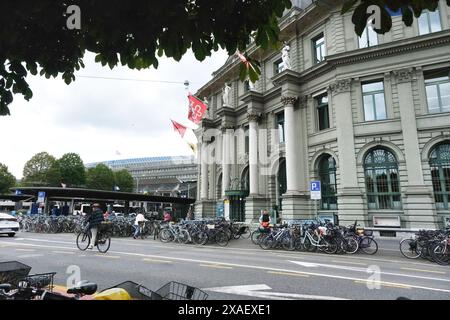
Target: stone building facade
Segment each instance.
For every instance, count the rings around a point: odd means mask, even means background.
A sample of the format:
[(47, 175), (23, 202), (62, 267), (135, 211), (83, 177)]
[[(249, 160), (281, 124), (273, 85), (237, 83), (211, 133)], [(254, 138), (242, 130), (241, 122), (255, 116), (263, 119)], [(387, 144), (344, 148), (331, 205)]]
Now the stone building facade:
[[(199, 90), (197, 95), (210, 101), (208, 113), (196, 133), (199, 138), (199, 176), (196, 216), (215, 216), (225, 202), (225, 211), (234, 219), (250, 221), (257, 219), (262, 209), (277, 209), (283, 219), (302, 219), (322, 215), (337, 215), (341, 224), (349, 224), (355, 221), (370, 226), (413, 227), (441, 227), (450, 215), (450, 8), (441, 0), (437, 12), (426, 12), (409, 27), (404, 26), (400, 16), (394, 16), (392, 30), (384, 35), (377, 35), (369, 25), (361, 38), (356, 35), (351, 20), (352, 13), (340, 15), (341, 1), (330, 2), (326, 5), (309, 1), (292, 1), (296, 4), (280, 21), (281, 37), (290, 47), (291, 70), (284, 69), (280, 50), (263, 50), (253, 45), (247, 53), (262, 63), (262, 78), (252, 87), (238, 80), (240, 60), (233, 56), (213, 75), (213, 79)], [(322, 182), (322, 200), (317, 203), (310, 199), (310, 183), (314, 179)], [(231, 84), (230, 104), (224, 107), (222, 94), (225, 83)]]

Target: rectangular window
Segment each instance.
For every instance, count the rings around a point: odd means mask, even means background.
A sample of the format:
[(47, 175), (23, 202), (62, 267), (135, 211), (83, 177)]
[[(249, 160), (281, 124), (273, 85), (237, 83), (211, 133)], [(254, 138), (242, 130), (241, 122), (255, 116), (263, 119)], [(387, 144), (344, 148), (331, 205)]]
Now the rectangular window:
[(329, 113), (328, 97), (327, 94), (325, 94), (315, 98), (317, 108), (318, 122), (318, 127), (319, 131), (323, 130), (328, 129), (330, 128)]
[(429, 76), (425, 76), (426, 96), (427, 94), (428, 112), (433, 113), (450, 112), (450, 75), (443, 73), (439, 75)]
[(274, 63), (274, 75), (276, 75), (284, 71), (284, 63), (282, 59), (280, 59), (275, 62)]
[(314, 63), (317, 64), (323, 61), (325, 57), (326, 54), (325, 49), (325, 39), (323, 34), (320, 35), (312, 40), (313, 43)]
[(281, 143), (285, 143), (285, 123), (284, 112), (277, 114), (277, 121), (279, 136), (279, 142)]
[(373, 30), (373, 26), (369, 24), (363, 32), (363, 33), (359, 39), (359, 48), (365, 48), (374, 46), (378, 45), (378, 37), (377, 33)]
[(249, 80), (246, 80), (244, 83), (244, 93), (246, 93), (250, 91), (250, 85)]
[(440, 15), (439, 10), (437, 9), (433, 12), (426, 10), (424, 10), (419, 18), (418, 17), (419, 33), (421, 35), (423, 35), (435, 32), (438, 32), (442, 30)]
[(364, 109), (365, 121), (383, 120), (387, 118), (386, 106), (385, 102), (384, 89), (384, 85), (382, 81), (381, 82), (369, 83), (362, 85), (363, 99)]
[(247, 126), (244, 128), (245, 136), (245, 153), (248, 154), (249, 154), (249, 126)]

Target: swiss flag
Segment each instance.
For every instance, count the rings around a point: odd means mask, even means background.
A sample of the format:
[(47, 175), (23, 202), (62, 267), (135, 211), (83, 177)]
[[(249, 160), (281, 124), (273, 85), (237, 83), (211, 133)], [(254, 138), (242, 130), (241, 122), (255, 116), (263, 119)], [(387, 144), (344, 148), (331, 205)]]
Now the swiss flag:
[(207, 105), (194, 96), (193, 95), (189, 95), (188, 97), (189, 101), (189, 110), (188, 119), (194, 123), (198, 125), (201, 121), (208, 107)]
[(171, 120), (173, 125), (174, 129), (179, 132), (182, 138), (184, 138), (185, 132), (186, 134), (187, 127), (184, 126), (173, 120)]

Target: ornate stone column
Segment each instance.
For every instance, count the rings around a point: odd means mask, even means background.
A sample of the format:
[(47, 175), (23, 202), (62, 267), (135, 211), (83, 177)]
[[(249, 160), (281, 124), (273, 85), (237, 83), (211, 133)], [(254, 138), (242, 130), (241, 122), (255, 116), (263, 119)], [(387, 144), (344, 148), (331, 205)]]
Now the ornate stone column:
[(249, 195), (246, 199), (245, 208), (246, 222), (257, 221), (262, 210), (268, 210), (268, 199), (261, 195), (259, 184), (259, 178), (260, 172), (259, 168), (260, 164), (259, 157), (259, 146), (258, 141), (259, 127), (258, 123), (261, 117), (259, 113), (250, 111), (248, 114), (249, 128), (249, 166), (250, 186)]
[(415, 71), (411, 68), (392, 71), (397, 84), (403, 139), (408, 181), (406, 189), (401, 191), (406, 195), (403, 199), (403, 207), (405, 215), (402, 220), (405, 220), (405, 227), (410, 228), (437, 228), (437, 215), (436, 215), (433, 197), (433, 191), (425, 185), (419, 147), (419, 143), (414, 103), (412, 89), (412, 81), (416, 81), (414, 72)]
[(203, 142), (201, 146), (201, 200), (207, 200), (208, 198), (208, 187), (209, 173), (208, 166), (209, 166), (208, 162), (207, 143)]
[(294, 106), (298, 99), (298, 97), (294, 96), (288, 97), (282, 97), (282, 102), (284, 106), (285, 114), (285, 131), (286, 159), (287, 187), (287, 194), (294, 194), (299, 193), (298, 173), (297, 169), (298, 159), (296, 149), (296, 129), (295, 131), (296, 124), (294, 110)]
[(338, 144), (339, 162), (338, 169), (340, 173), (340, 182), (338, 186), (338, 208), (339, 220), (342, 225), (349, 224), (357, 220), (362, 224), (368, 224), (369, 218), (364, 203), (361, 190), (358, 185), (354, 132), (352, 108), (351, 101), (351, 91), (352, 81), (348, 79), (336, 81), (330, 88), (332, 93), (333, 103), (335, 109), (336, 119), (337, 140)]
[(256, 113), (248, 113), (249, 127), (249, 166), (250, 186), (249, 184), (250, 190), (250, 195), (260, 195), (259, 188), (259, 181), (258, 176), (259, 178), (258, 161), (258, 123), (260, 115)]
[[(284, 106), (285, 114), (285, 140), (287, 191), (282, 197), (282, 218), (287, 220), (294, 219), (310, 219), (314, 214), (311, 208), (306, 186), (306, 177), (308, 170), (305, 161), (307, 149), (306, 119), (306, 113), (304, 112), (307, 99), (307, 96), (282, 96), (282, 102)], [(301, 106), (299, 110), (295, 111), (295, 105), (298, 101)]]
[(230, 181), (231, 154), (230, 140), (233, 136), (233, 132), (234, 128), (232, 127), (228, 127), (224, 126), (222, 129), (222, 149), (223, 147), (222, 156), (222, 193), (223, 199), (225, 196), (225, 191), (228, 189)]

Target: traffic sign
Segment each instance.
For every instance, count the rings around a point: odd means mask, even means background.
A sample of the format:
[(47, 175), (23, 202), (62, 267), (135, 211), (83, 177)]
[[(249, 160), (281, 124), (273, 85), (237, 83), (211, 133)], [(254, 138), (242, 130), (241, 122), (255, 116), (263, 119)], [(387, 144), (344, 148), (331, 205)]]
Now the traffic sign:
[(321, 200), (321, 182), (319, 181), (312, 181), (310, 184), (311, 199), (316, 200)]
[(38, 194), (38, 198), (37, 202), (39, 203), (43, 203), (45, 202), (45, 198), (46, 194), (45, 192), (39, 192)]

